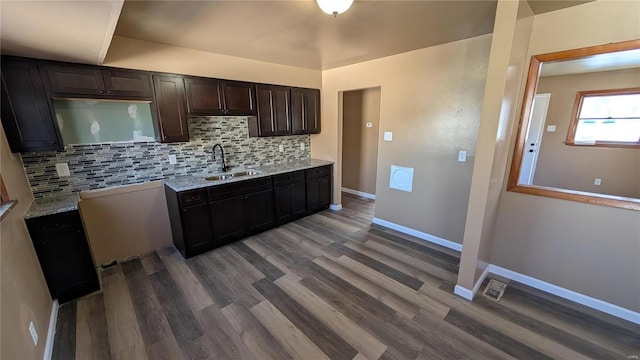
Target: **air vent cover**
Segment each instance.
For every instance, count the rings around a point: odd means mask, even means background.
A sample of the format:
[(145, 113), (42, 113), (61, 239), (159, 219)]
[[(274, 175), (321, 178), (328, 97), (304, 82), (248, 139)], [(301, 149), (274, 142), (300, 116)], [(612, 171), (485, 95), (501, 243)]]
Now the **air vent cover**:
[(486, 296), (496, 301), (500, 301), (506, 289), (507, 284), (501, 282), (494, 279), (491, 279), (487, 285), (483, 293)]

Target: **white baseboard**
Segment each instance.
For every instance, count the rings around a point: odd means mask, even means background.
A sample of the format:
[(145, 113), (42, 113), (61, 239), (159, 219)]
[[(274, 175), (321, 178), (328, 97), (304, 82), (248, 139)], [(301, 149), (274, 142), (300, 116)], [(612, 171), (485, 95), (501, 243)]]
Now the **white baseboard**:
[(448, 240), (416, 230), (400, 225), (384, 220), (374, 217), (372, 221), (375, 224), (379, 225), (416, 237), (448, 248), (456, 251), (461, 252), (462, 250), (462, 245), (458, 243)]
[(640, 324), (640, 313), (582, 294), (573, 291), (517, 272), (492, 264), (488, 266), (489, 272), (518, 282), (565, 299), (575, 302), (636, 324)]
[(373, 194), (368, 193), (343, 187), (342, 186), (341, 191), (344, 192), (351, 194), (360, 196), (366, 198), (375, 200), (375, 195)]
[(330, 209), (335, 211), (343, 209), (342, 208), (342, 204), (330, 204)]
[(54, 298), (52, 305), (51, 313), (50, 318), (47, 336), (45, 345), (45, 349), (43, 357), (43, 360), (50, 360), (52, 356), (54, 343), (56, 326), (59, 306), (58, 301)]
[(454, 289), (454, 293), (458, 295), (467, 300), (472, 301), (474, 296), (474, 293), (470, 290), (463, 287), (459, 285), (456, 285)]

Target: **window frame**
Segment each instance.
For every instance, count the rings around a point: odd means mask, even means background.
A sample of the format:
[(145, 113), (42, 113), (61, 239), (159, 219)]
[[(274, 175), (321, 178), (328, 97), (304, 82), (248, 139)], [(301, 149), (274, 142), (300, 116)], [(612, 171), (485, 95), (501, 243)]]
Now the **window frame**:
[(575, 143), (575, 136), (578, 124), (580, 111), (585, 97), (596, 96), (621, 95), (630, 94), (640, 94), (640, 87), (636, 87), (634, 88), (617, 89), (595, 90), (581, 91), (577, 92), (572, 114), (569, 125), (565, 145), (569, 146), (592, 147), (625, 148), (640, 148), (640, 138), (636, 143), (630, 142), (597, 141), (593, 143)]

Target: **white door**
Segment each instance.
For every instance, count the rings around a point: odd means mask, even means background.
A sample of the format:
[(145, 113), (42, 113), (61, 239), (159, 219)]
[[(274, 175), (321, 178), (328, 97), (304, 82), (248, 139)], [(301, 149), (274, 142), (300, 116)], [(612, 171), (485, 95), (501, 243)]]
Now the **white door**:
[(525, 151), (523, 155), (522, 165), (520, 171), (518, 183), (526, 185), (532, 185), (535, 173), (536, 165), (538, 157), (539, 147), (541, 141), (551, 94), (536, 94), (533, 102), (530, 120), (526, 138)]

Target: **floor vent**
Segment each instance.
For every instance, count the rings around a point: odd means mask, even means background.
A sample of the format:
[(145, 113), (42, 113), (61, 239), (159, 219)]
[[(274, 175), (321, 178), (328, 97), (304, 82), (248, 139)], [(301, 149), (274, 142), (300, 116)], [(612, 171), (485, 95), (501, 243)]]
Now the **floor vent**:
[(487, 296), (497, 302), (501, 299), (506, 289), (507, 284), (501, 282), (494, 279), (491, 279), (484, 290), (483, 295)]

